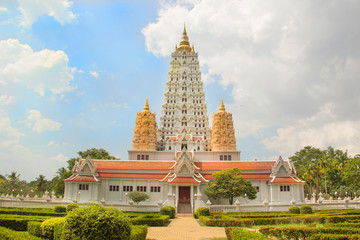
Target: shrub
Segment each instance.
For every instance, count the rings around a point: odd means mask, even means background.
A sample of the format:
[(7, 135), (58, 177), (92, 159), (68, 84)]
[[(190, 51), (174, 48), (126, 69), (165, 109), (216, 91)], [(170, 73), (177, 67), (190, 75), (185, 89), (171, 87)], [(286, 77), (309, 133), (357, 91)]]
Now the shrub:
[(66, 207), (61, 205), (58, 205), (54, 207), (54, 212), (58, 213), (62, 213), (67, 211), (67, 208)]
[(307, 205), (302, 205), (300, 210), (301, 214), (312, 214), (312, 210), (311, 206)]
[(168, 223), (169, 219), (169, 216), (167, 215), (161, 215), (163, 216), (153, 217), (140, 216), (132, 218), (131, 219), (131, 223), (135, 225), (140, 225), (157, 226), (164, 226)]
[(31, 221), (29, 221), (27, 225), (27, 230), (29, 233), (29, 234), (39, 237), (41, 237), (41, 222)]
[(197, 217), (204, 216), (210, 216), (210, 211), (208, 207), (198, 207), (196, 211), (196, 213)]
[(73, 210), (74, 209), (79, 208), (79, 205), (75, 203), (71, 203), (67, 205), (66, 211), (69, 212)]
[(132, 226), (131, 228), (131, 232), (130, 239), (133, 240), (146, 240), (147, 233), (148, 229), (147, 231), (147, 226), (141, 225), (139, 226)]
[(65, 221), (62, 223), (60, 223), (54, 226), (54, 240), (62, 240), (63, 238), (62, 239), (62, 234), (64, 230)]
[(0, 214), (3, 215), (9, 215), (9, 214), (13, 215), (17, 215), (30, 216), (28, 215), (35, 216), (54, 216), (59, 217), (64, 216), (67, 214), (65, 213), (56, 213), (52, 210), (54, 209), (47, 209), (35, 208), (37, 209), (31, 208), (0, 208)]
[(93, 206), (77, 208), (68, 213), (64, 227), (63, 235), (63, 239), (95, 239), (100, 240), (117, 239), (128, 240), (130, 236), (131, 232), (131, 227), (129, 218), (123, 213), (116, 209), (112, 208), (106, 208), (101, 206), (93, 205)]
[(46, 220), (50, 218), (49, 217), (39, 216), (30, 216), (10, 215), (1, 215), (0, 218), (0, 226), (4, 227), (17, 231), (27, 231), (27, 225), (29, 221), (36, 221), (41, 222)]
[(24, 231), (21, 232), (12, 230), (4, 227), (0, 227), (0, 239), (3, 240), (20, 240), (24, 239), (29, 240), (41, 240), (41, 238), (34, 236), (30, 235), (28, 232)]
[(294, 214), (300, 214), (300, 208), (296, 206), (291, 207), (289, 209), (289, 213)]
[(41, 235), (45, 238), (50, 239), (54, 239), (54, 229), (56, 225), (62, 224), (65, 222), (65, 218), (63, 217), (59, 218), (52, 218), (45, 221), (41, 223), (40, 228), (41, 226)]
[(176, 212), (175, 207), (166, 205), (166, 206), (161, 207), (160, 210), (160, 214), (163, 215), (169, 215), (170, 219), (174, 219), (176, 214)]
[(138, 203), (146, 200), (150, 198), (151, 197), (147, 194), (143, 192), (138, 191), (135, 191), (128, 193), (128, 197), (134, 202), (138, 204)]
[(262, 234), (251, 231), (245, 230), (241, 228), (237, 228), (227, 227), (225, 230), (227, 237), (230, 240), (249, 240), (247, 239), (256, 240), (266, 240), (271, 239), (262, 235)]

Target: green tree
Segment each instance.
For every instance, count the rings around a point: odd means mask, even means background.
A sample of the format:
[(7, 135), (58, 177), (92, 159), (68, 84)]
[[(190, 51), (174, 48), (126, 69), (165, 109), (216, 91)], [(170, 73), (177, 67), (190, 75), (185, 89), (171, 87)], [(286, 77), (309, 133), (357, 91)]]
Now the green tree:
[(109, 156), (111, 155), (105, 150), (101, 148), (102, 149), (90, 148), (92, 149), (88, 149), (85, 151), (79, 151), (78, 153), (81, 158), (87, 158), (89, 156), (93, 159), (109, 159), (116, 160), (117, 158), (113, 156)]
[(133, 191), (133, 192), (128, 193), (128, 197), (134, 202), (138, 204), (138, 203), (146, 200), (150, 198), (151, 197), (147, 194), (146, 193), (137, 191)]
[(47, 189), (48, 181), (49, 180), (46, 180), (44, 175), (40, 174), (36, 179), (35, 183), (36, 193), (38, 195), (43, 195)]
[(15, 171), (14, 171), (10, 173), (12, 174), (6, 175), (7, 176), (6, 180), (0, 182), (0, 194), (7, 194), (16, 196), (17, 195), (25, 195), (29, 193), (30, 191), (30, 189), (26, 181), (20, 179), (20, 174), (19, 174)]
[(348, 160), (345, 164), (343, 168), (343, 181), (345, 182), (346, 186), (350, 188), (352, 193), (353, 192), (356, 191), (360, 189), (360, 158), (359, 156), (355, 156), (357, 157)]
[(237, 168), (230, 169), (224, 169), (218, 172), (213, 173), (214, 181), (209, 182), (205, 190), (205, 194), (209, 197), (218, 198), (227, 198), (231, 206), (235, 197), (241, 197), (239, 196), (245, 197), (245, 193), (249, 199), (255, 199), (257, 193), (256, 189), (252, 186), (251, 182), (242, 178), (241, 171)]

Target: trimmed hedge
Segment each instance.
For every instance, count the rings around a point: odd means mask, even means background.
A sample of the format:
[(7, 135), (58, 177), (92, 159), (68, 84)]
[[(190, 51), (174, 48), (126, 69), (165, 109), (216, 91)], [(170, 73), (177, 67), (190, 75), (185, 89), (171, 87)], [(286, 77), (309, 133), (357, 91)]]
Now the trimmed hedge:
[(54, 207), (54, 212), (59, 213), (66, 213), (67, 209), (66, 207), (61, 205), (58, 205)]
[(147, 226), (139, 225), (141, 226), (132, 226), (131, 228), (131, 232), (130, 239), (133, 240), (146, 240), (147, 233), (148, 231)]
[(269, 240), (271, 239), (259, 233), (257, 233), (253, 231), (245, 230), (241, 228), (236, 228), (228, 227), (226, 228), (225, 229), (226, 235), (228, 239), (229, 240), (250, 240), (248, 239), (255, 240)]
[(196, 214), (197, 218), (201, 216), (210, 216), (210, 211), (208, 207), (198, 207), (196, 211)]
[(289, 213), (294, 214), (300, 214), (300, 208), (296, 206), (291, 207), (289, 209)]
[(167, 215), (171, 218), (169, 219), (174, 219), (176, 214), (176, 212), (175, 207), (167, 205), (160, 208), (160, 215)]
[(2, 214), (9, 215), (22, 215), (41, 216), (48, 216), (61, 217), (66, 215), (66, 213), (57, 213), (52, 210), (54, 209), (46, 209), (22, 208), (0, 208), (0, 215), (4, 215)]
[(300, 209), (300, 213), (303, 214), (312, 214), (313, 212), (311, 206), (307, 205), (302, 205)]
[(27, 228), (28, 222), (33, 221), (42, 222), (48, 219), (49, 219), (49, 217), (39, 216), (28, 216), (10, 215), (0, 215), (0, 226), (4, 227), (17, 231), (27, 231)]
[(30, 234), (34, 236), (41, 237), (41, 222), (31, 221), (29, 221), (27, 225), (27, 230), (29, 233)]
[(144, 216), (140, 216), (133, 218), (131, 218), (131, 223), (135, 225), (140, 225), (157, 226), (165, 226), (169, 221), (169, 217), (168, 215), (164, 215), (155, 217), (146, 217), (146, 215)]
[(314, 234), (307, 239), (312, 240), (347, 240), (349, 239), (354, 240), (358, 240), (360, 239), (360, 235), (352, 235), (334, 234)]
[(55, 218), (49, 219), (41, 223), (40, 228), (41, 226), (41, 235), (45, 238), (50, 239), (54, 239), (54, 230), (56, 225), (63, 224), (65, 221), (65, 217), (60, 217), (62, 218)]
[(4, 227), (0, 227), (0, 239), (3, 240), (41, 240), (41, 238), (34, 236), (31, 235), (27, 232), (15, 231)]
[(72, 211), (74, 209), (79, 208), (79, 205), (76, 203), (71, 203), (67, 205), (66, 210), (68, 212)]

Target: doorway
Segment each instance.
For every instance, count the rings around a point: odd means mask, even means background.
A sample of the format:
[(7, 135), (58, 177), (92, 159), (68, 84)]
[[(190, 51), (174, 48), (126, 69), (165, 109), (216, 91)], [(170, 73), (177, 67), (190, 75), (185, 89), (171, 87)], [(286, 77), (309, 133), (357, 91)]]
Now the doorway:
[(190, 190), (190, 186), (179, 186), (178, 206), (178, 213), (191, 213), (191, 203)]

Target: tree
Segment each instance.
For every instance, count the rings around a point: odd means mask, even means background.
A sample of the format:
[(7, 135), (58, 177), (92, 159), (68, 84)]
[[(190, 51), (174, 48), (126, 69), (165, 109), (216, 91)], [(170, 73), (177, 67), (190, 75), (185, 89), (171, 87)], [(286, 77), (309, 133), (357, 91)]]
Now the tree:
[(138, 204), (138, 203), (146, 200), (150, 198), (151, 197), (147, 194), (146, 193), (137, 191), (133, 191), (133, 192), (128, 193), (128, 197), (134, 202)]
[(346, 184), (346, 186), (350, 188), (352, 191), (352, 192), (356, 191), (360, 189), (360, 159), (359, 157), (355, 157), (355, 158), (348, 160), (344, 166), (343, 176), (343, 180)]
[(256, 189), (252, 186), (251, 182), (242, 178), (241, 171), (237, 168), (230, 169), (224, 169), (218, 172), (213, 173), (214, 181), (208, 183), (204, 193), (209, 197), (218, 198), (227, 198), (231, 206), (235, 197), (241, 197), (239, 196), (245, 197), (245, 193), (249, 199), (255, 199), (257, 193)]
[(36, 194), (41, 196), (42, 195), (44, 194), (47, 189), (48, 181), (49, 180), (46, 180), (44, 175), (40, 174), (36, 179), (36, 181), (34, 183), (36, 190), (35, 189)]
[(85, 151), (79, 151), (78, 153), (81, 158), (87, 158), (88, 156), (93, 159), (109, 159), (116, 160), (116, 157), (112, 156), (105, 150), (101, 148), (102, 149), (90, 148), (92, 149), (88, 149)]

